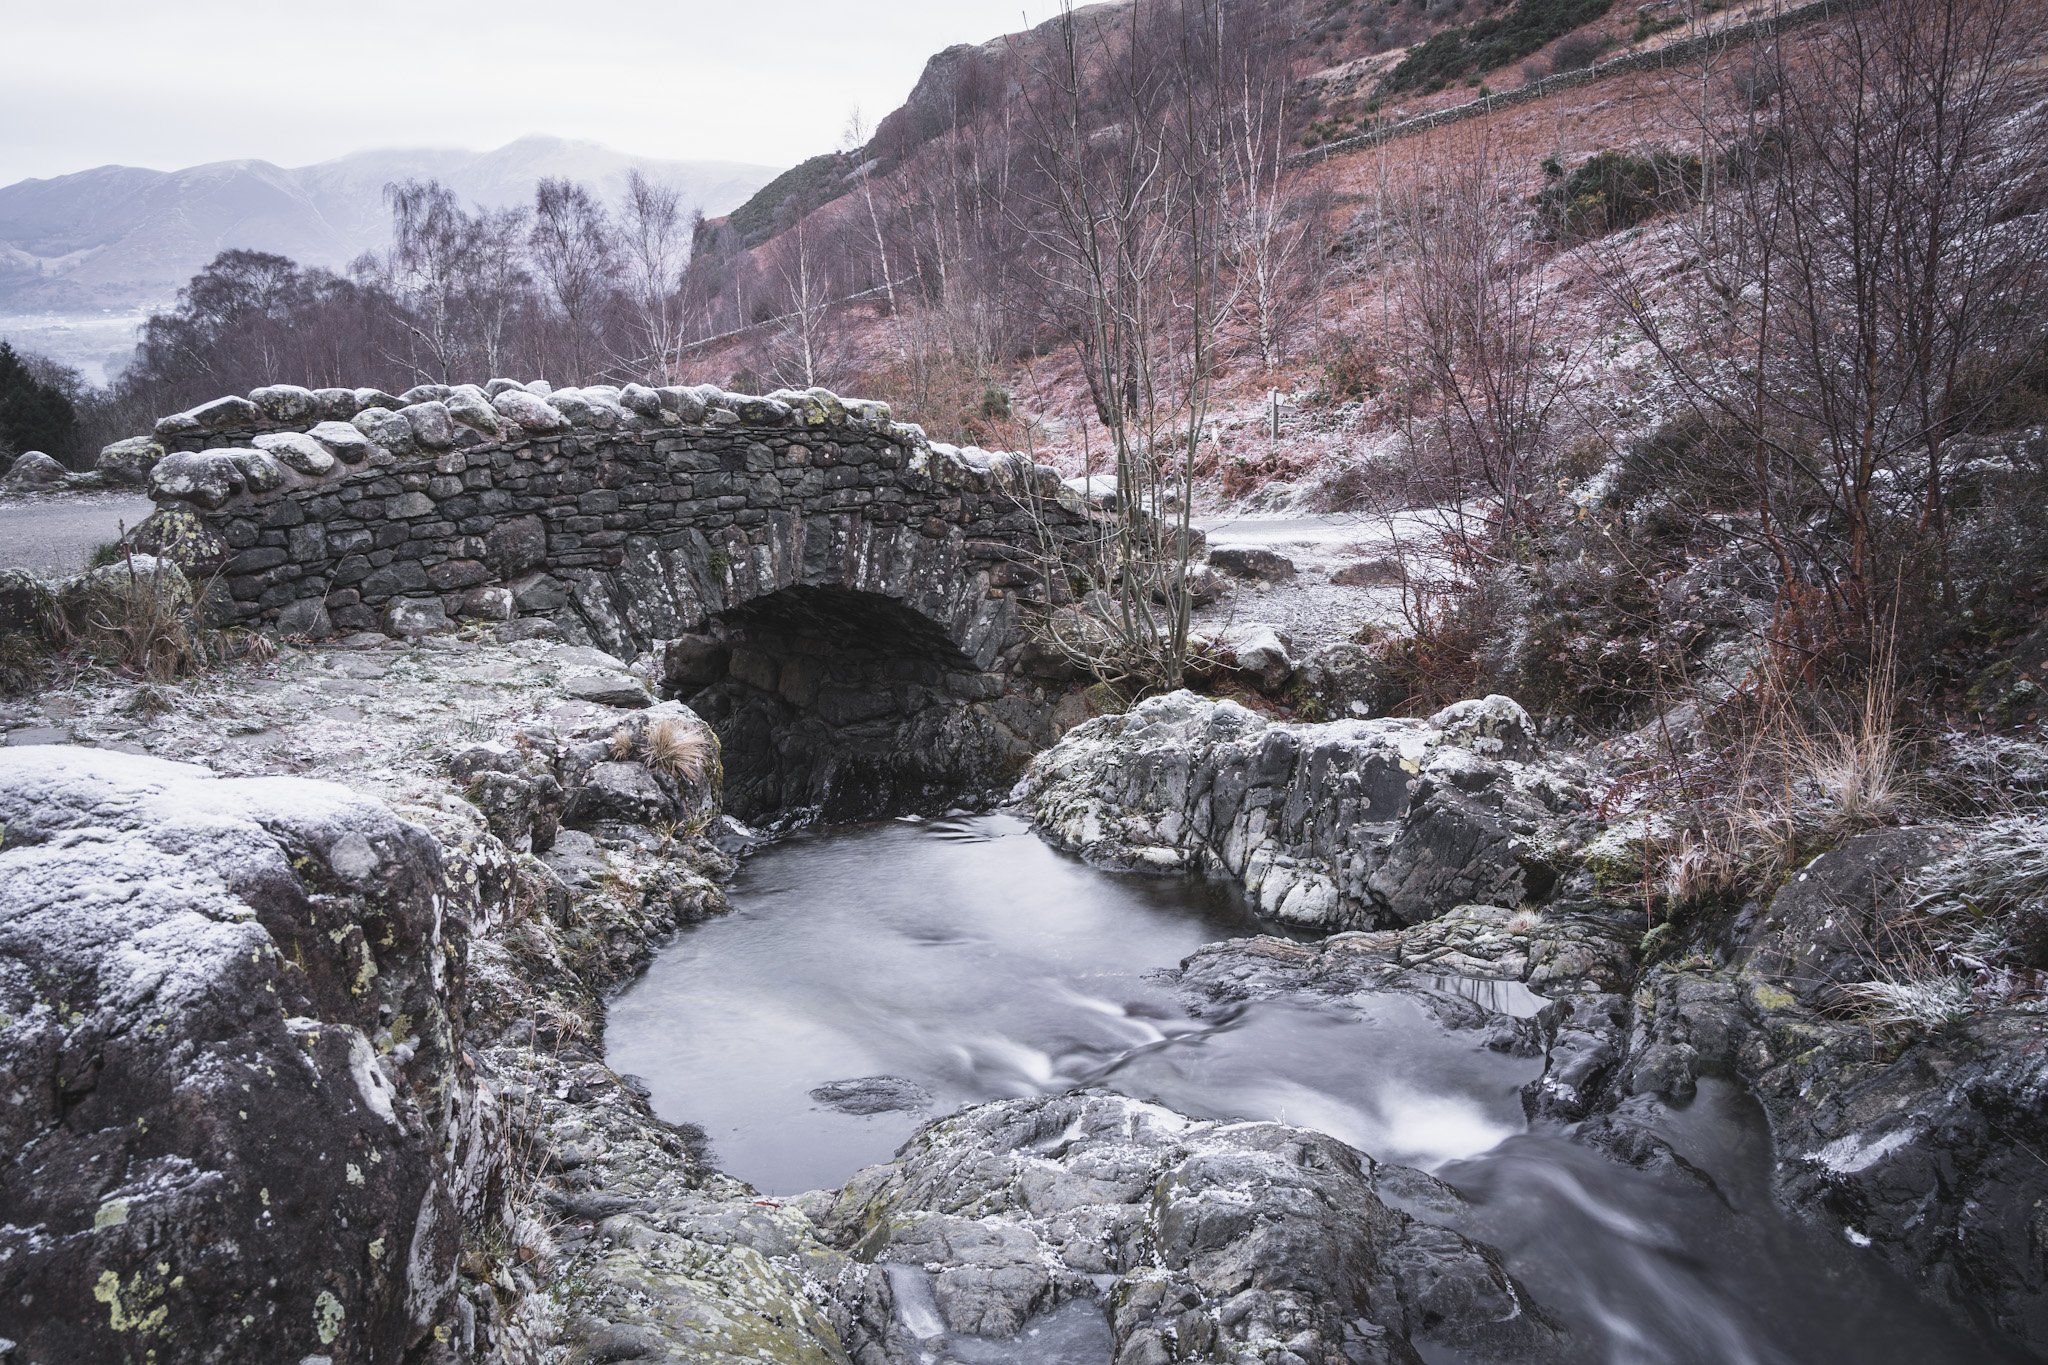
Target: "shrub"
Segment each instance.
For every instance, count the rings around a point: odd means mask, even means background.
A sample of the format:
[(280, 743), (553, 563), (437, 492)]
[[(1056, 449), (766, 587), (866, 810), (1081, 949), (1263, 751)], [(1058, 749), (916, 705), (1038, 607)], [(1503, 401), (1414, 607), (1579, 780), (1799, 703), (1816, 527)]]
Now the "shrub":
[(1507, 12), (1469, 25), (1444, 29), (1410, 52), (1389, 74), (1384, 87), (1389, 93), (1438, 87), (1468, 75), (1488, 71), (1528, 57), (1553, 40), (1607, 14), (1613, 0), (1517, 0)]
[(1608, 38), (1587, 33), (1570, 33), (1557, 41), (1551, 52), (1549, 70), (1551, 74), (1560, 74), (1589, 67), (1599, 60), (1609, 47)]
[(1380, 355), (1349, 336), (1338, 336), (1321, 355), (1319, 396), (1330, 402), (1360, 401), (1378, 395), (1384, 384)]
[(1589, 238), (1633, 226), (1696, 195), (1702, 186), (1701, 163), (1697, 157), (1658, 148), (1642, 155), (1614, 150), (1599, 152), (1564, 176), (1552, 176), (1552, 183), (1534, 197), (1540, 227), (1550, 239)]

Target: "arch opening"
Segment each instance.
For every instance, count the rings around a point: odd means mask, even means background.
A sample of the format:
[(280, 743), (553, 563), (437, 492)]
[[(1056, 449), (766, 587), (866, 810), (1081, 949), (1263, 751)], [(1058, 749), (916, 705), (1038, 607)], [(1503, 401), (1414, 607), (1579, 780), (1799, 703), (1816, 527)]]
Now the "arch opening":
[(792, 586), (767, 594), (714, 616), (706, 631), (667, 644), (664, 691), (696, 709), (719, 734), (724, 750), (726, 809), (748, 821), (807, 818), (844, 821), (943, 809), (965, 791), (1003, 778), (1029, 754), (1030, 709), (1008, 691), (1002, 675), (978, 669), (938, 623), (891, 597), (838, 587)]

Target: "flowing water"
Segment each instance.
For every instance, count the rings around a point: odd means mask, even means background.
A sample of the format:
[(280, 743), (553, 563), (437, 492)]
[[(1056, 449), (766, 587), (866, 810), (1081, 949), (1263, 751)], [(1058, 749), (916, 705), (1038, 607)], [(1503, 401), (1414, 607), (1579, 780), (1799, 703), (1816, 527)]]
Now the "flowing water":
[[(1047, 848), (1013, 815), (904, 822), (800, 834), (750, 857), (731, 887), (732, 913), (684, 932), (610, 1008), (609, 1063), (648, 1082), (659, 1114), (703, 1128), (720, 1168), (772, 1195), (835, 1187), (862, 1166), (886, 1160), (923, 1120), (977, 1102), (1099, 1085), (1198, 1117), (1274, 1119), (1326, 1132), (1382, 1160), (1428, 1169), (1472, 1201), (1464, 1231), (1503, 1250), (1512, 1269), (1584, 1344), (1589, 1362), (1926, 1362), (2000, 1359), (1915, 1307), (1910, 1294), (1855, 1251), (1776, 1217), (1767, 1196), (1769, 1145), (1761, 1118), (1737, 1092), (1708, 1082), (1692, 1105), (1665, 1114), (1662, 1133), (1716, 1188), (1630, 1169), (1557, 1133), (1528, 1131), (1518, 1093), (1541, 1063), (1486, 1048), (1484, 1030), (1448, 1029), (1406, 992), (1318, 1003), (1256, 1002), (1223, 1016), (1193, 1017), (1159, 974), (1208, 942), (1270, 930), (1221, 894), (1194, 883), (1107, 875)], [(1028, 1343), (949, 1343), (956, 1359), (1099, 1365), (1110, 1350), (1099, 1312), (1072, 1303), (1031, 1326)], [(1498, 1011), (1525, 1015), (1543, 1003), (1518, 987), (1442, 981)], [(901, 1311), (913, 1318), (930, 1296), (919, 1269), (892, 1267)]]

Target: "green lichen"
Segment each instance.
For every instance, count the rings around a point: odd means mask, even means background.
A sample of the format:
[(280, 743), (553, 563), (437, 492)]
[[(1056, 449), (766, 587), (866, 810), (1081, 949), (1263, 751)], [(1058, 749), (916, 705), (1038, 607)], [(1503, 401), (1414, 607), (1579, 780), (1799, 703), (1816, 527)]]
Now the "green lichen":
[(345, 1308), (331, 1291), (323, 1290), (316, 1297), (314, 1309), (314, 1322), (316, 1335), (322, 1345), (331, 1345), (339, 1335), (345, 1315)]

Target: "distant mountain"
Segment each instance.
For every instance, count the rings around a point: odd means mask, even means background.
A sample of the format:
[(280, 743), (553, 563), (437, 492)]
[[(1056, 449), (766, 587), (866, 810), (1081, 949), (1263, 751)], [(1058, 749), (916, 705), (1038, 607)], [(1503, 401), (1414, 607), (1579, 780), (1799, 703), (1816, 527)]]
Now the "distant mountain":
[(778, 168), (714, 161), (673, 161), (635, 157), (589, 142), (534, 136), (489, 152), (424, 149), (366, 151), (301, 168), (283, 168), (259, 160), (219, 162), (169, 173), (114, 165), (0, 188), (0, 313), (75, 314), (131, 310), (167, 302), (185, 281), (223, 248), (276, 251), (303, 263), (338, 267), (388, 241), (389, 218), (381, 193), (385, 183), (406, 178), (438, 177), (466, 201), (499, 206), (530, 200), (537, 179), (562, 175), (591, 184), (611, 200), (620, 196), (631, 168), (678, 188), (685, 205), (718, 215), (740, 204), (776, 175)]

